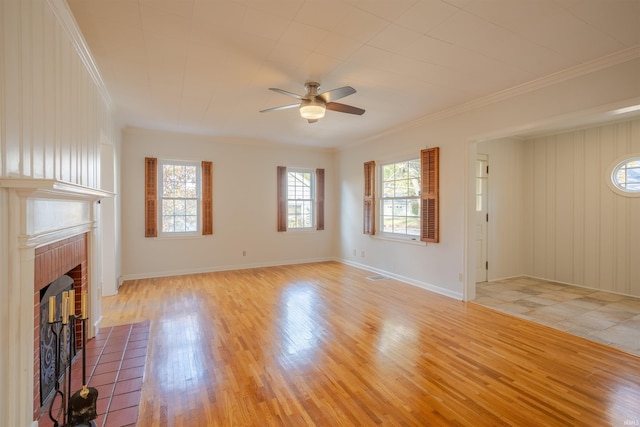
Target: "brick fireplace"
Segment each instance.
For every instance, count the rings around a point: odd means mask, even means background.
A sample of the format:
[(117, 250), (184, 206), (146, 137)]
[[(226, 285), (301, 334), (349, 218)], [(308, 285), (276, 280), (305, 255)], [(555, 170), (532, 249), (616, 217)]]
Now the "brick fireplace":
[(0, 267), (0, 301), (4, 326), (0, 333), (0, 341), (4, 347), (0, 359), (0, 425), (21, 427), (36, 426), (40, 410), (40, 290), (64, 274), (73, 278), (73, 286), (78, 294), (84, 291), (88, 292), (88, 337), (95, 335), (95, 326), (100, 316), (101, 247), (100, 242), (100, 199), (114, 196), (108, 192), (55, 180), (35, 179), (0, 179), (0, 252), (5, 260)]
[[(34, 396), (33, 406), (34, 410), (34, 419), (38, 418), (40, 412), (40, 405), (47, 396), (41, 396), (41, 367), (40, 353), (41, 324), (40, 311), (41, 292), (48, 285), (63, 275), (69, 275), (73, 281), (73, 288), (78, 296), (83, 292), (89, 292), (88, 286), (87, 233), (85, 233), (36, 248), (35, 252), (34, 289)], [(80, 349), (82, 345), (80, 324), (76, 324), (75, 344), (75, 348)], [(76, 313), (79, 313), (80, 305), (79, 297), (76, 301)]]

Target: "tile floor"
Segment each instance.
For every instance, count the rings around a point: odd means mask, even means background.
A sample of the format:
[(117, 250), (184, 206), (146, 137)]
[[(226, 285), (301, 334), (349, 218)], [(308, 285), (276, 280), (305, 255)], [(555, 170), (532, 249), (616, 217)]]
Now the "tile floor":
[[(87, 367), (88, 385), (98, 390), (97, 410), (98, 416), (95, 421), (97, 427), (116, 427), (135, 426), (137, 421), (140, 398), (147, 353), (149, 330), (149, 321), (135, 324), (124, 325), (99, 329), (95, 338), (87, 342)], [(81, 388), (82, 376), (82, 367), (81, 358), (77, 357), (72, 368), (72, 393)], [(54, 425), (46, 411), (40, 418), (38, 427), (49, 427)], [(62, 426), (62, 416), (58, 422)], [(54, 415), (58, 413), (55, 409)]]
[(510, 279), (476, 284), (476, 298), (473, 302), (583, 337), (640, 356), (640, 299), (626, 296), (526, 277)]

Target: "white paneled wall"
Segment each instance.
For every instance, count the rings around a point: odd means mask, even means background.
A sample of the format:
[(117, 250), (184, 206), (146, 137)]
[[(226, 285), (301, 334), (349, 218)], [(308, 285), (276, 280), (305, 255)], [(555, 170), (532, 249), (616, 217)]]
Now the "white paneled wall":
[(524, 145), (526, 161), (525, 174), (525, 203), (528, 219), (525, 225), (530, 246), (526, 273), (537, 277), (640, 297), (640, 199), (617, 195), (607, 185), (612, 164), (623, 155), (640, 153), (640, 119), (527, 140)]
[[(0, 341), (5, 347), (0, 353), (0, 426), (33, 426), (34, 411), (33, 392), (33, 282), (18, 280), (30, 274), (19, 275), (31, 259), (34, 248), (18, 244), (16, 223), (26, 222), (26, 218), (16, 219), (22, 212), (14, 192), (7, 190), (13, 178), (32, 180), (56, 180), (93, 188), (100, 188), (100, 142), (108, 141), (118, 147), (121, 133), (112, 120), (109, 97), (101, 83), (97, 70), (91, 67), (91, 58), (83, 48), (83, 43), (64, 0), (1, 0), (0, 5), (0, 179), (4, 180), (0, 192), (0, 316), (3, 326), (0, 330)], [(116, 235), (116, 229), (102, 231)], [(93, 271), (99, 271), (100, 266), (95, 262)], [(69, 213), (57, 212), (62, 218)]]
[(0, 90), (2, 94), (0, 133), (0, 177), (10, 177), (55, 179), (90, 187), (99, 187), (99, 143), (102, 134), (114, 144), (119, 139), (119, 133), (112, 123), (108, 103), (100, 86), (96, 84), (96, 76), (85, 65), (85, 59), (76, 49), (77, 34), (68, 24), (70, 17), (63, 1), (56, 0), (3, 0), (0, 6), (2, 20), (0, 32), (3, 51), (0, 76)]

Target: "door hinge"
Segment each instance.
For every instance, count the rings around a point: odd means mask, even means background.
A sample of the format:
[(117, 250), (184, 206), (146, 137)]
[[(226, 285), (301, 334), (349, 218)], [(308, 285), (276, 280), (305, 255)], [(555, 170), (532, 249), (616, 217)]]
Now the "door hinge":
[(487, 214), (487, 222), (489, 222), (489, 214)]
[(486, 173), (489, 174), (489, 167), (487, 164), (486, 169)]
[(486, 260), (485, 265), (486, 270), (488, 270), (488, 260), (487, 262)]

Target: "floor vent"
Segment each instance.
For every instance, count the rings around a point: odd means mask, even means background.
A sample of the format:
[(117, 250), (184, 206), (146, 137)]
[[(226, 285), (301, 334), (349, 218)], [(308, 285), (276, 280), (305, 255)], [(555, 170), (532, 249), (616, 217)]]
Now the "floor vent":
[(375, 276), (370, 276), (366, 277), (368, 280), (375, 281), (385, 280), (389, 278), (386, 276), (381, 275), (377, 275)]

